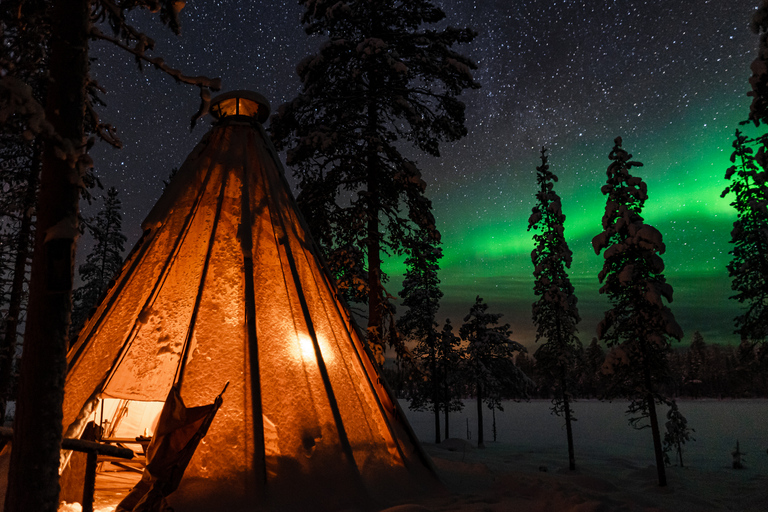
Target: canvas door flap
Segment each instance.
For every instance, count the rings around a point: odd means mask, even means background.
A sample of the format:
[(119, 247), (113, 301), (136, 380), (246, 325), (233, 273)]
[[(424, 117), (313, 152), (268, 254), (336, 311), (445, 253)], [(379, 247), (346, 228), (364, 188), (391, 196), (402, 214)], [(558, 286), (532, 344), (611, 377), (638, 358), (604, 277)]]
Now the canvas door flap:
[(147, 466), (141, 480), (119, 505), (117, 510), (153, 510), (153, 503), (158, 503), (177, 489), (185, 470), (201, 439), (205, 436), (215, 415), (222, 403), (222, 394), (218, 396), (212, 404), (190, 408), (185, 406), (177, 385), (171, 389), (160, 416), (154, 436), (147, 450)]

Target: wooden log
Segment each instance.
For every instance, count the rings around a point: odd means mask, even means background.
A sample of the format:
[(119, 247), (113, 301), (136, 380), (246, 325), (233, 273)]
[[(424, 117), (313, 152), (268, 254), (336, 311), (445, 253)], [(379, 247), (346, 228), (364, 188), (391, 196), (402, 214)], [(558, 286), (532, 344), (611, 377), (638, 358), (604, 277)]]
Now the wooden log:
[[(65, 450), (72, 450), (82, 452), (93, 452), (99, 455), (105, 455), (122, 459), (132, 459), (135, 455), (132, 450), (125, 448), (91, 441), (87, 441), (78, 439), (63, 438), (61, 448)], [(6, 427), (0, 427), (0, 439), (9, 440), (13, 438), (13, 429)]]
[(64, 438), (62, 441), (62, 449), (79, 451), (84, 452), (95, 452), (96, 454), (117, 457), (124, 459), (132, 459), (135, 455), (133, 451), (126, 448), (90, 441), (86, 441), (78, 439)]

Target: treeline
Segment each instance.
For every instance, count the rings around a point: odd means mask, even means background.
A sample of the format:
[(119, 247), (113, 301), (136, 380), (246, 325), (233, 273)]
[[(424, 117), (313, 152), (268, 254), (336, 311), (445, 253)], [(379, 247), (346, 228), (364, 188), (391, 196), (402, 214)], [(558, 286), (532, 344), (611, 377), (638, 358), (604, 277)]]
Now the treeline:
[[(667, 354), (668, 374), (661, 382), (660, 393), (671, 398), (710, 398), (719, 399), (742, 398), (768, 398), (768, 374), (763, 366), (759, 346), (745, 341), (736, 347), (706, 343), (698, 330), (694, 335), (689, 347), (679, 347)], [(578, 346), (576, 363), (569, 373), (571, 396), (575, 399), (600, 399), (608, 396), (611, 376), (603, 372), (606, 350), (595, 338), (587, 347)], [(499, 389), (500, 399), (551, 399), (555, 397), (554, 383), (541, 372), (535, 357), (525, 352), (519, 352), (515, 359), (516, 366), (525, 375), (523, 387), (513, 383)], [(394, 361), (384, 367), (383, 372), (398, 398), (420, 402), (422, 374), (409, 365)], [(462, 372), (455, 372), (449, 395), (463, 399), (474, 398), (474, 386), (470, 380), (458, 378)]]
[[(707, 344), (697, 330), (689, 347), (677, 347), (666, 355), (668, 370), (666, 376), (660, 379), (659, 392), (668, 398), (741, 398), (768, 397), (768, 375), (762, 366), (758, 347), (746, 341), (735, 347), (716, 344)], [(602, 371), (605, 358), (605, 350), (594, 338), (588, 347), (578, 350), (577, 364), (571, 371), (572, 393), (574, 398), (600, 398), (606, 396), (610, 387), (610, 375)], [(553, 398), (552, 385), (539, 370), (535, 358), (521, 353), (516, 361), (519, 368), (530, 378), (533, 384), (528, 390), (529, 398)]]

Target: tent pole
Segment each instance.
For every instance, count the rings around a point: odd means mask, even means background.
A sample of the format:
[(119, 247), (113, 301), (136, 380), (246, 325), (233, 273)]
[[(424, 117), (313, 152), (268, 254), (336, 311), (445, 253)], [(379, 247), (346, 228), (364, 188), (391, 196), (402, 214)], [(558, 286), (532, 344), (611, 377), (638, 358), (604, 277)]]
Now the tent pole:
[(252, 409), (254, 437), (254, 468), (256, 476), (257, 493), (264, 495), (267, 478), (265, 451), (264, 426), (260, 377), (258, 346), (256, 323), (255, 289), (254, 280), (252, 216), (250, 206), (250, 188), (248, 172), (249, 167), (247, 159), (244, 158), (243, 166), (241, 198), (241, 218), (238, 232), (243, 255), (245, 314), (247, 341), (250, 364)]

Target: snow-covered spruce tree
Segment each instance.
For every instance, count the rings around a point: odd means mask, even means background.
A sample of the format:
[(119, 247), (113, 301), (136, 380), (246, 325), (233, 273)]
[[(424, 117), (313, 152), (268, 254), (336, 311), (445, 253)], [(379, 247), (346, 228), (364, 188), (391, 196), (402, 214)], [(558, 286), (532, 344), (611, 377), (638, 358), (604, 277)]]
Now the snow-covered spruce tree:
[(441, 383), (438, 368), (438, 338), (436, 317), (443, 294), (439, 287), (440, 282), (437, 274), (442, 251), (438, 246), (438, 242), (430, 230), (417, 230), (406, 243), (408, 255), (405, 261), (407, 269), (399, 295), (403, 299), (402, 303), (407, 309), (397, 321), (397, 328), (402, 336), (417, 343), (413, 351), (414, 363), (418, 366), (415, 390), (409, 405), (411, 409), (418, 410), (430, 409), (434, 412), (435, 434), (435, 444), (440, 442)]
[[(128, 13), (137, 7), (159, 12), (162, 22), (178, 33), (178, 15), (183, 3), (175, 0), (140, 0), (117, 4), (108, 0), (69, 0), (33, 1), (10, 0), (0, 3), (1, 8), (16, 11), (14, 20), (25, 28), (11, 37), (35, 32), (38, 44), (3, 43), (4, 49), (14, 46), (20, 50), (16, 55), (47, 54), (44, 73), (48, 77), (44, 109), (12, 59), (5, 53), (0, 54), (0, 124), (19, 118), (26, 124), (26, 135), (42, 137), (43, 142), (40, 190), (37, 200), (35, 247), (32, 260), (23, 354), (19, 382), (13, 444), (5, 506), (5, 512), (54, 512), (58, 507), (58, 474), (62, 424), (62, 404), (71, 309), (75, 241), (78, 235), (79, 200), (85, 177), (93, 164), (86, 151), (94, 141), (85, 139), (85, 127), (110, 143), (119, 145), (112, 128), (98, 120), (93, 98), (98, 85), (89, 78), (89, 40), (105, 40), (122, 48), (141, 62), (147, 62), (182, 82), (199, 86), (203, 100), (209, 96), (209, 88), (219, 89), (219, 81), (201, 77), (188, 77), (164, 63), (161, 58), (147, 56), (155, 42), (127, 22)], [(29, 482), (35, 482), (35, 492), (29, 492)], [(111, 35), (101, 31), (99, 26), (106, 26)], [(21, 61), (32, 62), (36, 59), (24, 57)], [(40, 18), (50, 23), (36, 23)], [(3, 38), (8, 34), (3, 27)]]
[(537, 328), (536, 341), (547, 340), (535, 353), (536, 366), (554, 394), (552, 412), (565, 418), (570, 470), (575, 470), (575, 460), (572, 431), (572, 373), (578, 366), (581, 344), (576, 335), (577, 325), (580, 320), (574, 290), (567, 273), (572, 261), (572, 255), (564, 236), (564, 226), (565, 216), (562, 211), (560, 198), (554, 189), (554, 184), (559, 179), (549, 169), (545, 148), (541, 148), (541, 165), (536, 168), (538, 189), (528, 228), (538, 232), (533, 236), (535, 246), (531, 256), (534, 267), (534, 292), (538, 299), (533, 305), (533, 321)]
[(514, 356), (516, 352), (526, 351), (525, 347), (509, 338), (512, 333), (509, 324), (499, 324), (500, 314), (487, 313), (488, 305), (478, 295), (474, 304), (459, 330), (460, 337), (467, 342), (466, 351), (468, 378), (475, 385), (476, 396), (478, 429), (477, 440), (479, 448), (484, 448), (484, 439), (482, 403), (486, 402), (489, 407), (499, 407), (498, 397), (503, 394), (521, 393), (525, 385), (525, 377), (514, 364)]
[(301, 189), (297, 200), (343, 292), (352, 298), (368, 301), (368, 343), (379, 363), (383, 362), (384, 318), (391, 311), (383, 284), (381, 253), (402, 254), (404, 242), (414, 228), (435, 231), (430, 202), (425, 195), (425, 186), (415, 162), (402, 155), (402, 144), (409, 144), (428, 155), (439, 156), (439, 142), (456, 140), (466, 134), (464, 104), (457, 99), (464, 89), (480, 87), (472, 78), (471, 70), (477, 67), (471, 60), (452, 49), (455, 44), (471, 42), (476, 35), (472, 30), (447, 27), (435, 30), (421, 28), (444, 20), (445, 13), (428, 0), (301, 0), (306, 9), (302, 19), (307, 35), (327, 37), (317, 53), (300, 62), (297, 71), (303, 86), (299, 97), (281, 106), (271, 120), (272, 136), (279, 150), (287, 150), (287, 164), (293, 168)]
[[(768, 174), (766, 170), (768, 166), (768, 133), (757, 139), (752, 139), (737, 130), (733, 146), (734, 150), (731, 156), (731, 161), (734, 165), (727, 170), (725, 178), (731, 182), (722, 193), (722, 197), (733, 194), (731, 205), (736, 210), (737, 216), (731, 235), (732, 251), (732, 259), (726, 267), (732, 280), (731, 288), (736, 293), (731, 298), (735, 299), (746, 306), (744, 312), (735, 319), (736, 332), (743, 339), (754, 343), (765, 342), (768, 335)], [(759, 147), (756, 155), (753, 149), (755, 145)]]
[[(661, 233), (652, 226), (645, 224), (640, 214), (647, 197), (647, 188), (642, 179), (631, 174), (631, 169), (643, 165), (631, 159), (631, 155), (622, 148), (622, 139), (618, 137), (609, 155), (611, 162), (607, 171), (607, 182), (602, 188), (602, 193), (608, 197), (602, 222), (603, 232), (593, 238), (592, 243), (596, 254), (603, 252), (604, 264), (599, 274), (600, 293), (608, 296), (612, 306), (598, 325), (598, 337), (611, 349), (606, 358), (606, 368), (611, 374), (611, 382), (614, 393), (618, 392), (631, 400), (628, 413), (639, 416), (632, 417), (629, 422), (638, 428), (651, 427), (654, 445), (659, 485), (666, 486), (665, 467), (655, 403), (665, 403), (665, 399), (659, 394), (660, 385), (667, 373), (667, 355), (670, 350), (670, 338), (679, 340), (684, 336), (672, 313), (662, 300), (672, 301), (673, 290), (663, 276), (664, 264), (660, 255), (666, 252)], [(641, 424), (647, 418), (651, 425)]]
[[(746, 306), (745, 311), (734, 319), (737, 334), (745, 341), (759, 345), (758, 355), (763, 374), (768, 374), (768, 283), (766, 276), (768, 269), (768, 196), (768, 180), (765, 172), (768, 167), (768, 131), (753, 138), (748, 137), (737, 130), (731, 160), (734, 165), (727, 170), (725, 178), (732, 183), (722, 193), (723, 198), (733, 192), (732, 205), (738, 214), (731, 235), (732, 259), (727, 268), (732, 281), (733, 298)], [(747, 95), (752, 97), (748, 119), (741, 124), (752, 123), (757, 128), (768, 125), (768, 0), (764, 0), (752, 16), (751, 30), (759, 36), (758, 52), (751, 65), (752, 74), (749, 80), (751, 88)]]
[(93, 221), (88, 223), (88, 231), (92, 237), (94, 244), (92, 250), (86, 257), (86, 261), (78, 269), (83, 285), (73, 291), (72, 338), (74, 339), (107, 288), (110, 282), (122, 268), (124, 245), (127, 239), (122, 230), (121, 202), (116, 188), (111, 187), (103, 197), (104, 205)]
[(695, 430), (687, 426), (687, 420), (680, 411), (675, 400), (670, 401), (670, 408), (667, 414), (667, 421), (665, 424), (666, 429), (664, 437), (664, 459), (666, 464), (671, 464), (669, 456), (669, 451), (674, 451), (677, 455), (677, 459), (679, 463), (680, 467), (684, 467), (683, 458), (683, 446), (687, 441), (696, 441), (691, 435)]

